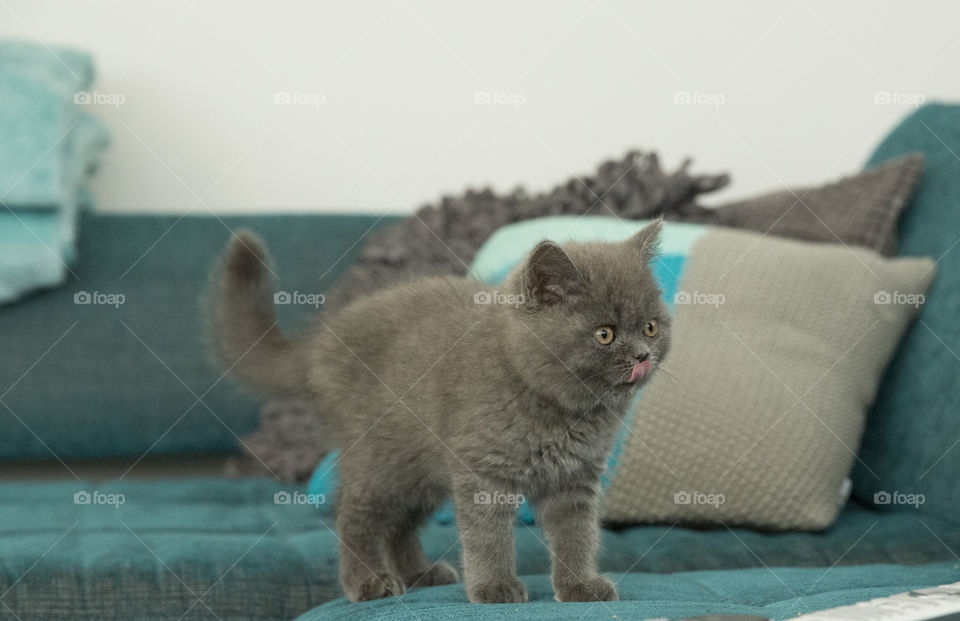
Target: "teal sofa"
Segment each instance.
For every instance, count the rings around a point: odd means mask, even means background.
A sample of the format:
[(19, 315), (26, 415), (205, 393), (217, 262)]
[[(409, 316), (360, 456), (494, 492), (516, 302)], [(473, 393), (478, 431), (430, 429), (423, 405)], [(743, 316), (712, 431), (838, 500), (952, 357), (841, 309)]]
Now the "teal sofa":
[[(944, 413), (960, 403), (960, 335), (944, 315), (960, 307), (960, 251), (953, 247), (960, 234), (960, 107), (927, 106), (905, 121), (878, 149), (874, 162), (918, 149), (927, 156), (927, 171), (901, 230), (902, 253), (940, 257), (940, 270), (922, 320), (904, 342), (902, 377), (890, 371), (860, 452), (870, 471), (855, 471), (854, 494), (834, 526), (823, 533), (765, 533), (729, 528), (709, 530), (667, 525), (605, 529), (600, 565), (619, 582), (621, 602), (561, 605), (553, 601), (548, 579), (549, 555), (537, 526), (517, 525), (518, 568), (532, 596), (528, 605), (467, 605), (462, 585), (413, 590), (401, 597), (355, 605), (342, 600), (337, 582), (337, 537), (329, 511), (311, 505), (275, 503), (275, 494), (300, 490), (268, 478), (193, 477), (156, 480), (136, 478), (139, 466), (108, 480), (88, 480), (72, 475), (75, 460), (112, 458), (129, 463), (163, 454), (187, 462), (201, 456), (237, 454), (238, 437), (257, 429), (258, 401), (221, 378), (204, 356), (198, 310), (209, 266), (233, 229), (247, 225), (264, 235), (275, 256), (279, 290), (324, 293), (359, 253), (357, 240), (393, 220), (366, 216), (259, 216), (255, 217), (87, 215), (82, 222), (77, 275), (65, 286), (0, 309), (0, 467), (40, 460), (64, 464), (58, 481), (8, 481), (0, 484), (0, 618), (42, 619), (289, 619), (302, 615), (302, 619), (617, 619), (727, 613), (756, 614), (779, 618), (915, 588), (960, 581), (960, 492), (956, 482), (960, 472), (960, 419)], [(459, 563), (456, 526), (431, 523), (422, 534), (428, 555)], [(872, 494), (885, 489), (926, 495), (921, 506), (876, 505)], [(282, 326), (293, 331), (305, 323), (313, 307), (280, 306)], [(916, 392), (897, 412), (899, 386)], [(925, 335), (932, 326), (944, 347)]]

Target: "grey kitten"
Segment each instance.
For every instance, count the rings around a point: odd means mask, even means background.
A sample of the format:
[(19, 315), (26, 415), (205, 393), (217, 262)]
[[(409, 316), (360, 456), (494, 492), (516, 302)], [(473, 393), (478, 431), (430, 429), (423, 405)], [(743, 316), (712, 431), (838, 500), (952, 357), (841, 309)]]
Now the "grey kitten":
[(330, 317), (321, 316), (308, 334), (296, 341), (287, 340), (276, 326), (264, 246), (250, 232), (238, 233), (231, 241), (215, 282), (211, 334), (218, 361), (251, 386), (273, 395), (306, 394), (314, 398), (324, 431), (340, 450), (341, 487), (337, 517), (342, 587), (353, 602), (401, 594), (408, 588), (457, 582), (457, 572), (445, 562), (430, 563), (419, 543), (418, 526), (452, 495), (463, 546), (463, 567), (468, 598), (473, 602), (523, 602), (528, 595), (517, 575), (513, 536), (516, 507), (525, 497), (533, 500), (552, 553), (552, 582), (558, 601), (617, 600), (615, 585), (598, 571), (600, 477), (634, 390), (645, 382), (669, 349), (670, 318), (649, 265), (657, 250), (662, 224), (658, 221), (621, 243), (539, 244), (494, 294), (480, 281), (456, 277), (427, 278), (392, 287), (357, 300)]

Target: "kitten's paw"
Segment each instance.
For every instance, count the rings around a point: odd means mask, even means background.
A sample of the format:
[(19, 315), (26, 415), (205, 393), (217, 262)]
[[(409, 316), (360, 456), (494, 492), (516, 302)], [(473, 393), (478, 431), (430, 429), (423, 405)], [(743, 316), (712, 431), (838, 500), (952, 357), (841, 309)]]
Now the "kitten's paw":
[(438, 561), (435, 565), (423, 572), (405, 578), (406, 584), (410, 585), (409, 588), (435, 586), (458, 583), (459, 579), (457, 571), (449, 564), (443, 561)]
[(527, 592), (523, 583), (517, 577), (506, 580), (476, 584), (468, 588), (468, 599), (474, 603), (522, 603), (528, 600)]
[(348, 585), (345, 589), (349, 599), (353, 602), (367, 601), (404, 594), (406, 588), (401, 581), (389, 574), (383, 573), (374, 575), (368, 575), (357, 580), (354, 584)]
[(596, 577), (582, 582), (569, 584), (555, 585), (555, 593), (557, 601), (564, 602), (578, 602), (611, 601), (618, 600), (618, 595), (614, 584), (604, 576), (596, 576)]

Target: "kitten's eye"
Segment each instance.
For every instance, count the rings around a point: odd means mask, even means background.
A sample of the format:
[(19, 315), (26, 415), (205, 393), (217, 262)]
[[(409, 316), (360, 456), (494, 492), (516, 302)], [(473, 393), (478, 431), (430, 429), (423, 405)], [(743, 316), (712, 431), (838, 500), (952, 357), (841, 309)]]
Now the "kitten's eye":
[(644, 326), (643, 330), (644, 334), (648, 337), (653, 337), (657, 335), (658, 331), (658, 325), (655, 319), (647, 322)]
[(614, 328), (610, 326), (604, 326), (595, 330), (594, 335), (598, 342), (604, 345), (610, 344), (614, 340), (615, 336)]

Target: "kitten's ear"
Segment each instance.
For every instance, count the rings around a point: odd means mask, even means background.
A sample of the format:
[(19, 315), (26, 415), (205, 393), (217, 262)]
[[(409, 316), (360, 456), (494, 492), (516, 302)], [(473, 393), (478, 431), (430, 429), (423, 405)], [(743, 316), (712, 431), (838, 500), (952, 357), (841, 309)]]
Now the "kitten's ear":
[(549, 241), (541, 241), (531, 253), (527, 261), (525, 276), (525, 288), (533, 306), (549, 306), (572, 300), (581, 292), (583, 284), (581, 275), (567, 255), (556, 243)]
[(630, 238), (629, 243), (640, 251), (641, 257), (646, 264), (658, 255), (663, 226), (663, 219), (659, 218), (642, 229)]

